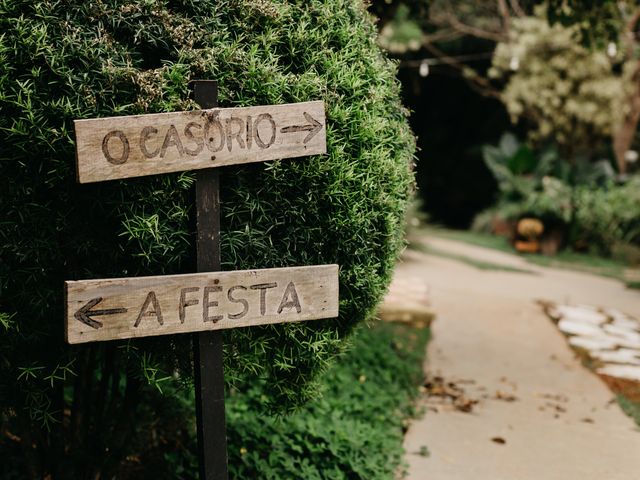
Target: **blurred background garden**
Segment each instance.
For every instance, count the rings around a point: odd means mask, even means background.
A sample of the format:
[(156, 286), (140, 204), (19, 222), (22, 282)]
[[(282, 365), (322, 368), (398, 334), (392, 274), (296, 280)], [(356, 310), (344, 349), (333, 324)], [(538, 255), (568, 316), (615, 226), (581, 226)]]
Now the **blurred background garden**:
[[(418, 198), (430, 224), (474, 232), (477, 242), (485, 234), (501, 235), (520, 252), (548, 255), (539, 262), (568, 262), (623, 275), (623, 270), (637, 267), (640, 261), (639, 238), (640, 188), (637, 142), (637, 125), (640, 114), (637, 9), (634, 2), (595, 1), (501, 2), (444, 1), (378, 2), (373, 5), (380, 18), (381, 44), (400, 60), (399, 77), (402, 82), (405, 102), (412, 111), (412, 128), (418, 137), (419, 159), (417, 170)], [(638, 282), (633, 272), (626, 273), (631, 286)], [(520, 225), (522, 219), (536, 220)]]

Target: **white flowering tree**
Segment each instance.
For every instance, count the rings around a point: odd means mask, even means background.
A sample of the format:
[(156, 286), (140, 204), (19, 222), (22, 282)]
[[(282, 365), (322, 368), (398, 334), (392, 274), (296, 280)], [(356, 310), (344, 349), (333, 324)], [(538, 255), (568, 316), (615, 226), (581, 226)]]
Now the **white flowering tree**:
[(537, 9), (536, 15), (514, 19), (508, 40), (497, 44), (489, 74), (492, 79), (505, 81), (501, 97), (514, 121), (525, 116), (534, 121), (535, 126), (531, 133), (531, 139), (539, 141), (552, 139), (569, 158), (579, 153), (587, 154), (603, 143), (611, 140), (620, 173), (624, 173), (640, 116), (639, 64), (635, 53), (637, 42), (634, 32), (640, 16), (640, 10), (634, 13), (624, 29), (620, 31), (617, 41), (608, 42), (606, 46), (586, 45), (581, 23), (566, 25), (560, 23), (550, 24), (545, 9)]
[[(522, 0), (378, 0), (373, 2), (373, 11), (378, 14), (382, 11), (388, 12), (380, 21), (382, 44), (397, 55), (426, 50), (431, 58), (415, 59), (415, 52), (406, 63), (415, 65), (422, 76), (429, 74), (429, 65), (443, 64), (458, 70), (480, 94), (496, 98), (503, 102), (514, 120), (524, 119), (532, 124), (531, 137), (532, 141), (554, 141), (568, 158), (581, 154), (588, 156), (604, 145), (612, 147), (620, 173), (626, 173), (628, 160), (634, 160), (633, 148), (640, 116), (640, 49), (639, 34), (640, 6), (633, 0), (548, 0), (541, 2)], [(480, 55), (454, 55), (448, 47), (468, 36), (494, 43), (492, 65), (488, 71), (471, 67)]]

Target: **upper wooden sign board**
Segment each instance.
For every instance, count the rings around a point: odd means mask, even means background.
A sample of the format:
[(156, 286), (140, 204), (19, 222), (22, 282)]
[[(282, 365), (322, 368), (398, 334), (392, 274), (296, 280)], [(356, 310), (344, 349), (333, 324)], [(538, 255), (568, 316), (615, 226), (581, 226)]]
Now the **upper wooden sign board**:
[(65, 281), (66, 297), (66, 337), (69, 344), (222, 329), (258, 325), (338, 317), (338, 265), (321, 265), (313, 266), (161, 276), (75, 281)]
[(86, 183), (230, 165), (296, 157), (326, 153), (326, 132), (324, 103), (319, 101), (301, 103), (240, 108), (216, 108), (207, 110), (76, 120), (75, 124), (77, 151), (77, 174), (80, 183)]

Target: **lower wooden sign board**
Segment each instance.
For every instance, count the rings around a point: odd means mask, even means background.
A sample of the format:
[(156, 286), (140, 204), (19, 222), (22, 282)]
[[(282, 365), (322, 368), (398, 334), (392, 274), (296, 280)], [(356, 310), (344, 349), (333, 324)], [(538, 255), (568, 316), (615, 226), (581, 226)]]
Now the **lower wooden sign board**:
[(70, 344), (231, 328), (338, 317), (338, 265), (333, 265), (312, 266), (160, 276), (72, 281), (65, 282), (66, 296), (66, 340)]

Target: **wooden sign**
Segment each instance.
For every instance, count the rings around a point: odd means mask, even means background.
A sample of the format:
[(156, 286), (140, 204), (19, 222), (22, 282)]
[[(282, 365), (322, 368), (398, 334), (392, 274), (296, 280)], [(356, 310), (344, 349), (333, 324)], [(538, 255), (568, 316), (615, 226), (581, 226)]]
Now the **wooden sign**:
[(80, 183), (85, 183), (215, 167), (234, 164), (248, 163), (326, 153), (326, 133), (324, 103), (319, 101), (301, 103), (240, 108), (215, 108), (206, 110), (75, 120), (77, 151), (77, 174)]
[(72, 281), (65, 282), (66, 294), (66, 337), (69, 344), (220, 329), (338, 317), (338, 265), (322, 265), (286, 268), (111, 279)]

